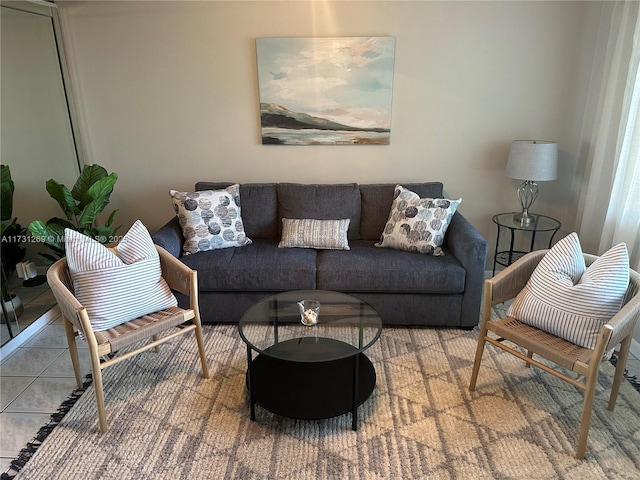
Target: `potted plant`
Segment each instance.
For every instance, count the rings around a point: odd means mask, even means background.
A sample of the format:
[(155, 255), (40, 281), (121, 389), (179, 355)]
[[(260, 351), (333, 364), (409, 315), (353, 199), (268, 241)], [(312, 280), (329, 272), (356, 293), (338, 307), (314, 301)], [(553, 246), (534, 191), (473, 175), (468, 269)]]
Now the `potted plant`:
[(65, 218), (54, 217), (45, 222), (38, 220), (31, 222), (28, 227), (30, 233), (50, 249), (52, 253), (39, 253), (39, 257), (47, 264), (51, 264), (65, 256), (64, 229), (68, 228), (78, 231), (103, 243), (109, 243), (115, 241), (115, 235), (120, 226), (113, 228), (113, 223), (117, 210), (112, 211), (104, 225), (99, 225), (97, 217), (109, 203), (110, 197), (118, 177), (116, 173), (109, 174), (102, 166), (95, 164), (84, 166), (80, 175), (71, 190), (53, 179), (49, 179), (46, 183), (46, 189), (49, 194), (60, 206), (64, 214)]
[(5, 319), (5, 311), (9, 314), (10, 318), (14, 316), (12, 312), (15, 312), (15, 318), (19, 317), (23, 310), (22, 302), (17, 294), (9, 291), (7, 282), (10, 275), (16, 270), (16, 266), (25, 256), (26, 248), (20, 247), (26, 237), (26, 228), (22, 227), (12, 215), (13, 197), (15, 186), (11, 176), (10, 167), (6, 165), (0, 165), (0, 239), (1, 243), (0, 250), (2, 277), (0, 284), (1, 288), (0, 294), (3, 303), (2, 318), (3, 323)]

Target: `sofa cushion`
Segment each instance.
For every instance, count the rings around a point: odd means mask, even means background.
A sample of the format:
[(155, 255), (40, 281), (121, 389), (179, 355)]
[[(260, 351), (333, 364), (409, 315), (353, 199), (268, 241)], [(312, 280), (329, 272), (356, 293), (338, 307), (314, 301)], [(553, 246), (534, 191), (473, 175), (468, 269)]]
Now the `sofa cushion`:
[(318, 251), (317, 270), (317, 288), (349, 292), (424, 293), (437, 293), (456, 294), (464, 292), (465, 278), (465, 270), (453, 255), (438, 257), (416, 253), (389, 249), (373, 248), (373, 241), (352, 241), (350, 245), (351, 251), (326, 250)]
[(299, 289), (316, 289), (316, 249), (278, 249), (278, 240), (256, 239), (253, 243), (242, 248), (214, 250), (181, 257), (182, 261), (188, 266), (198, 271), (198, 282), (200, 291), (263, 291), (281, 291)]
[(304, 219), (350, 219), (348, 234), (348, 240), (360, 238), (360, 210), (361, 206), (360, 191), (357, 184), (305, 184), (281, 183), (277, 185), (279, 210), (279, 218)]
[(221, 190), (211, 190), (191, 192), (181, 192), (174, 190), (169, 190), (173, 205), (180, 222), (185, 240), (183, 250), (186, 255), (196, 253), (200, 251), (207, 251), (221, 248), (240, 247), (251, 243), (251, 239), (245, 234), (240, 205), (239, 185), (235, 184)]
[(71, 229), (65, 229), (65, 244), (67, 261), (74, 286), (75, 296), (86, 309), (93, 329), (99, 331), (112, 328), (141, 316), (177, 305), (177, 301), (161, 274), (161, 268), (159, 255), (145, 226), (138, 219), (123, 237), (117, 248), (110, 249), (91, 238)]
[[(243, 221), (246, 235), (251, 239), (264, 238), (273, 239), (279, 237), (279, 224), (277, 198), (277, 191), (275, 183), (249, 183), (240, 185), (240, 195)], [(196, 191), (205, 190), (216, 190), (223, 189), (233, 184), (232, 182), (196, 182), (195, 187)]]
[(394, 197), (386, 226), (376, 247), (381, 247), (397, 249), (440, 256), (444, 255), (441, 248), (447, 228), (456, 210), (462, 199), (421, 198), (417, 193), (398, 185), (395, 190)]
[[(368, 184), (360, 185), (361, 203), (361, 214), (360, 237), (363, 240), (379, 240), (387, 221), (389, 213), (394, 196), (395, 184)], [(440, 198), (443, 196), (443, 184), (440, 182), (427, 182), (423, 183), (409, 183), (403, 184), (406, 188), (416, 193), (421, 197)]]
[(327, 220), (307, 219), (292, 219), (282, 218), (283, 228), (279, 248), (301, 248), (332, 249), (349, 250), (347, 234), (350, 219)]

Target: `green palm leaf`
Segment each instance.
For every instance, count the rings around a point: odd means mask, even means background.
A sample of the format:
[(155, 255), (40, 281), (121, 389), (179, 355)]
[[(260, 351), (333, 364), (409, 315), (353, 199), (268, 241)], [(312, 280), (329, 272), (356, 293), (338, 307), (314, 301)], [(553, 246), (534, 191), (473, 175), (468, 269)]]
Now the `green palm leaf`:
[(106, 170), (102, 166), (95, 164), (91, 165), (85, 165), (71, 192), (73, 196), (77, 201), (82, 202), (86, 192), (94, 184), (108, 175)]
[(77, 205), (72, 194), (65, 185), (61, 184), (54, 180), (51, 179), (46, 182), (46, 190), (53, 199), (56, 200), (63, 211), (67, 219), (71, 220), (81, 212)]
[(90, 187), (83, 198), (84, 207), (78, 220), (78, 225), (83, 228), (90, 227), (95, 221), (98, 214), (101, 213), (109, 202), (113, 187), (117, 179), (117, 175), (114, 173), (103, 178)]

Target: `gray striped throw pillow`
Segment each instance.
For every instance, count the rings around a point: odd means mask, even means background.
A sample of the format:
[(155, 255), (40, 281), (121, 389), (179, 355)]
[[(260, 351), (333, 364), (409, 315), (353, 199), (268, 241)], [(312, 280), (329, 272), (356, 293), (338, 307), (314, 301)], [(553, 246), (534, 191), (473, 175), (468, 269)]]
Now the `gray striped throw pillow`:
[(629, 262), (627, 249), (624, 243), (614, 246), (586, 268), (577, 233), (574, 232), (558, 242), (544, 257), (537, 266), (523, 290), (518, 295), (508, 310), (508, 315), (530, 325), (550, 333), (582, 347), (594, 349), (601, 327), (606, 323), (620, 310), (629, 283)]
[(327, 220), (309, 219), (294, 219), (282, 218), (283, 227), (281, 239), (278, 248), (290, 248), (295, 247), (304, 248), (327, 249), (350, 250), (347, 234), (350, 219)]
[(162, 276), (159, 256), (149, 233), (139, 219), (122, 238), (114, 252), (97, 241), (74, 230), (65, 229), (65, 245), (68, 264), (74, 286), (76, 298), (87, 310), (93, 329), (97, 331), (109, 329), (138, 317), (177, 305), (176, 299)]

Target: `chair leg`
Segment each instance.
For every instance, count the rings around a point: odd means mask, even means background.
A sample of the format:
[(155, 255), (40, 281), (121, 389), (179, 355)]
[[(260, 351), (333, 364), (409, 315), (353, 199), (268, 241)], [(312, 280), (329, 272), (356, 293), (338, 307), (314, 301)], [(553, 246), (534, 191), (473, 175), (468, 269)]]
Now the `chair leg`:
[(583, 407), (581, 418), (580, 428), (576, 453), (576, 458), (580, 460), (584, 458), (589, 430), (596, 384), (597, 383), (599, 362), (598, 364), (594, 366), (591, 372), (589, 372), (585, 387)]
[[(529, 358), (533, 358), (533, 352), (528, 350), (527, 353), (527, 357)], [(531, 363), (527, 362), (526, 361), (526, 366), (527, 368), (531, 368)]]
[[(160, 346), (158, 345), (154, 347), (155, 354), (160, 352)], [(152, 339), (154, 342), (158, 340), (159, 336), (158, 335), (154, 335), (153, 334)]]
[(199, 354), (203, 372), (203, 378), (209, 379), (210, 377), (205, 351), (201, 322), (199, 316), (194, 319), (195, 329), (195, 334), (199, 352)]
[(100, 364), (100, 359), (97, 352), (97, 343), (94, 348), (90, 348), (90, 354), (92, 371), (93, 381), (98, 413), (98, 417), (100, 432), (105, 433), (108, 429), (105, 407), (105, 400), (103, 388), (102, 372)]
[(79, 364), (79, 360), (76, 341), (76, 336), (73, 328), (73, 324), (66, 318), (63, 317), (69, 352), (71, 359), (72, 364), (77, 385), (79, 389), (83, 386)]
[(487, 329), (481, 329), (479, 336), (473, 368), (469, 386), (469, 391), (475, 391), (475, 388), (484, 349), (485, 343), (485, 336), (487, 333)]
[(474, 391), (475, 389), (477, 379), (486, 341), (485, 339), (488, 333), (488, 325), (491, 320), (492, 301), (492, 285), (489, 280), (485, 280), (484, 284), (483, 299), (483, 311), (475, 357), (472, 373), (469, 386), (469, 391)]
[(612, 388), (608, 405), (608, 410), (613, 411), (614, 409), (619, 389), (624, 373), (631, 345), (632, 335), (628, 335), (621, 343), (621, 347), (618, 356)]
[(483, 319), (479, 334), (475, 357), (474, 364), (470, 381), (469, 387), (469, 391), (475, 391), (475, 388), (477, 379), (486, 341), (485, 338), (488, 333), (487, 322), (488, 320)]

